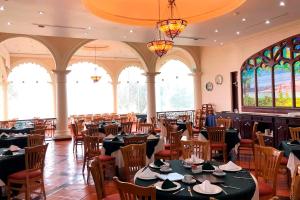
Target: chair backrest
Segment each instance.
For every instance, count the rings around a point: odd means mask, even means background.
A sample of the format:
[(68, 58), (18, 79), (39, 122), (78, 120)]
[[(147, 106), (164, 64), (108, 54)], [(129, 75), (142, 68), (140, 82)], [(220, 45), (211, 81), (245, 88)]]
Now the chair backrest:
[(165, 121), (166, 124), (175, 125), (177, 124), (177, 119), (172, 119), (166, 118)]
[(123, 132), (127, 133), (131, 133), (132, 132), (132, 128), (133, 122), (124, 122), (122, 123), (121, 124), (121, 128)]
[(152, 132), (154, 128), (153, 127), (152, 123), (139, 123), (137, 131), (143, 133), (148, 133)]
[(209, 143), (208, 141), (192, 140), (187, 140), (185, 141), (181, 141), (182, 156), (184, 160), (185, 159), (191, 158), (192, 155), (194, 155), (204, 160), (210, 160), (209, 155)]
[(255, 175), (258, 179), (258, 177), (262, 177), (265, 181), (271, 184), (272, 184), (273, 191), (273, 195), (276, 195), (276, 189), (277, 175), (280, 164), (280, 161), (282, 157), (282, 152), (272, 147), (267, 147), (256, 145), (254, 147), (254, 155), (255, 171)]
[(101, 144), (103, 141), (103, 137), (97, 136), (91, 136), (88, 135), (84, 136), (84, 149), (85, 155), (89, 158), (100, 155), (101, 153)]
[(290, 199), (293, 200), (300, 200), (300, 164), (298, 164), (295, 169), (294, 174), (292, 177), (291, 190), (290, 195)]
[(296, 127), (292, 128), (294, 127), (289, 127), (291, 138), (293, 140), (300, 140), (300, 127)]
[(46, 152), (47, 150), (48, 144), (44, 144), (46, 145), (40, 145), (32, 147), (25, 147), (25, 164), (26, 170), (39, 170), (43, 171)]
[(266, 146), (265, 143), (264, 137), (265, 135), (259, 131), (255, 133), (257, 134), (256, 135), (258, 140), (258, 144), (261, 146)]
[(139, 144), (146, 143), (147, 141), (147, 136), (131, 136), (129, 137), (124, 137), (124, 144), (125, 146), (131, 144)]
[(223, 126), (224, 127), (227, 129), (231, 127), (232, 120), (229, 118), (217, 118), (216, 121), (216, 125), (219, 127)]
[(192, 122), (188, 122), (190, 121), (186, 122), (186, 127), (188, 131), (188, 134), (189, 138), (193, 138), (193, 131)]
[(30, 147), (41, 145), (43, 145), (44, 141), (44, 136), (42, 135), (36, 135), (38, 134), (32, 135), (34, 134), (29, 134), (27, 138), (27, 146)]
[(97, 124), (86, 124), (87, 132), (87, 134), (91, 136), (99, 134), (99, 125)]
[(121, 182), (117, 177), (113, 177), (114, 180), (118, 189), (120, 197), (121, 200), (156, 200), (156, 189), (154, 186), (144, 187), (138, 186), (131, 183), (125, 182)]
[(121, 150), (124, 162), (124, 168), (125, 176), (127, 180), (130, 180), (132, 176), (134, 176), (136, 172), (142, 168), (146, 165), (146, 143), (142, 143), (144, 144), (131, 144), (124, 147), (121, 147)]
[(112, 134), (113, 135), (117, 135), (118, 133), (118, 125), (114, 124), (111, 124), (104, 126), (104, 130), (106, 135)]
[(182, 134), (183, 134), (182, 130), (178, 131), (170, 132), (170, 148), (171, 152), (176, 152), (176, 155), (172, 153), (171, 154), (171, 160), (175, 159), (179, 159), (181, 150), (181, 142)]
[(187, 114), (183, 115), (178, 115), (178, 120), (181, 120), (185, 122), (190, 120), (190, 115), (185, 115)]
[(255, 121), (252, 128), (251, 138), (254, 142), (257, 138), (256, 137), (257, 128), (259, 123)]
[(157, 119), (158, 118), (154, 117), (149, 118), (151, 119), (151, 123), (154, 129), (155, 128), (157, 127)]
[(208, 139), (210, 142), (211, 143), (225, 143), (225, 127), (207, 127), (208, 135)]
[(97, 200), (101, 200), (106, 196), (104, 188), (104, 173), (102, 167), (101, 162), (99, 158), (100, 157), (95, 157), (93, 161), (91, 163), (89, 167), (90, 170), (93, 178), (96, 190), (97, 196)]

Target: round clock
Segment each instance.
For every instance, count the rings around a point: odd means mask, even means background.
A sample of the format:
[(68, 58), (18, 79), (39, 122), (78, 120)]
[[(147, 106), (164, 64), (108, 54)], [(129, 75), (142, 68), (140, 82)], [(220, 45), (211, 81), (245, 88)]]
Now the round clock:
[(213, 83), (211, 82), (207, 82), (206, 85), (206, 90), (208, 91), (212, 91), (213, 89)]
[(215, 79), (215, 83), (219, 85), (221, 85), (223, 82), (223, 76), (219, 74), (217, 75), (216, 75)]

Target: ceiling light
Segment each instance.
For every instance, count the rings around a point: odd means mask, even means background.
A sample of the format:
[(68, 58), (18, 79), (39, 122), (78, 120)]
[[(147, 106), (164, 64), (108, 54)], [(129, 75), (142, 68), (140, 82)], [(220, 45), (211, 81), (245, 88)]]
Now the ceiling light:
[(270, 22), (271, 21), (267, 20), (266, 19), (265, 24), (270, 24)]
[(246, 18), (242, 18), (242, 22), (245, 22), (246, 20)]
[(220, 43), (221, 47), (224, 43), (222, 42)]
[(285, 2), (284, 1), (280, 1), (279, 6), (283, 7), (284, 5), (285, 7)]
[(130, 30), (130, 33), (133, 33), (133, 30)]
[(93, 28), (90, 26), (88, 26), (87, 29), (90, 30)]
[(43, 11), (39, 11), (39, 14), (42, 15), (45, 13)]
[(217, 29), (216, 28), (214, 32), (217, 33), (220, 31)]
[(7, 22), (7, 24), (9, 27), (12, 23), (11, 22)]
[(240, 32), (238, 31), (237, 30), (236, 35), (240, 35)]
[(2, 5), (1, 7), (0, 5), (0, 11), (4, 11), (5, 9), (6, 8)]
[(215, 42), (217, 42), (216, 38), (214, 41)]

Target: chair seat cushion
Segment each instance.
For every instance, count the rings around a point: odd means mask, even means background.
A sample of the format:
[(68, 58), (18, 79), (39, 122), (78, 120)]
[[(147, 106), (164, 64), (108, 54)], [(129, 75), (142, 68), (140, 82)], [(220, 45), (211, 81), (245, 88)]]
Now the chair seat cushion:
[(177, 155), (177, 152), (175, 151), (170, 152), (172, 151), (170, 150), (162, 150), (158, 152), (154, 155), (163, 156), (170, 156), (172, 152), (172, 155)]
[(110, 156), (106, 155), (100, 155), (99, 157), (100, 161), (104, 162), (107, 161), (111, 161), (115, 160), (115, 157)]
[(196, 128), (192, 128), (193, 133), (200, 133), (200, 129)]
[(264, 181), (264, 179), (259, 177), (258, 180), (259, 192), (259, 196), (265, 196), (272, 195), (273, 191), (271, 186)]
[(211, 146), (212, 149), (223, 149), (223, 147), (226, 147), (226, 144), (220, 143), (212, 143)]
[(161, 131), (161, 129), (159, 128), (154, 128), (154, 132), (156, 133), (160, 133)]
[(240, 142), (241, 145), (246, 144), (244, 145), (249, 145), (253, 144), (253, 140), (251, 139), (241, 139)]
[(41, 170), (23, 170), (18, 172), (17, 172), (10, 175), (9, 176), (8, 178), (10, 179), (19, 180), (25, 180), (28, 175), (29, 179), (34, 178), (35, 178), (42, 175), (42, 174)]
[(288, 160), (289, 159), (285, 157), (285, 156), (283, 156), (280, 162), (281, 165), (283, 165), (287, 166)]
[(170, 150), (170, 144), (164, 144), (164, 149), (166, 150)]
[(105, 197), (103, 200), (120, 200), (120, 197), (118, 193), (114, 194), (113, 194)]

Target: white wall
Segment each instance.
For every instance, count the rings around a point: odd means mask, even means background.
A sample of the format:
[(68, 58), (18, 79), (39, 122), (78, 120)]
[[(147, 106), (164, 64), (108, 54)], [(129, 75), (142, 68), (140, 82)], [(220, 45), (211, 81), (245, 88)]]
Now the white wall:
[[(223, 46), (209, 47), (203, 47), (200, 54), (201, 58), (202, 84), (202, 103), (210, 103), (214, 104), (217, 111), (221, 111), (225, 110), (227, 111), (231, 110), (231, 93), (230, 72), (234, 71), (238, 71), (239, 77), (238, 76), (239, 84), (239, 105), (241, 108), (241, 100), (240, 68), (245, 60), (257, 52), (281, 40), (300, 33), (300, 20), (298, 20), (293, 22), (270, 29), (266, 31), (254, 34), (248, 37), (241, 38)], [(221, 74), (223, 76), (224, 80), (222, 85), (216, 85), (214, 80), (217, 74)], [(206, 91), (205, 84), (209, 81), (214, 82), (214, 89), (210, 92)]]

